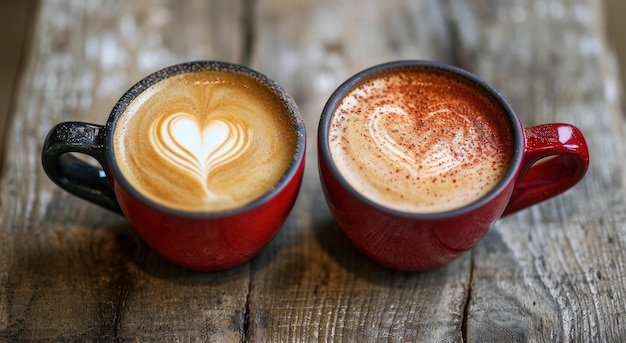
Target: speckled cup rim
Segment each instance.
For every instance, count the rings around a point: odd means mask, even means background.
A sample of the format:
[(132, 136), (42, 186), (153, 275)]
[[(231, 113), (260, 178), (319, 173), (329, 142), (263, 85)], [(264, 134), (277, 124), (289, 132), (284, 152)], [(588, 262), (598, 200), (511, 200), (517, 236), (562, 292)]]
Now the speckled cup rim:
[[(232, 63), (219, 61), (192, 61), (166, 67), (147, 76), (130, 88), (117, 102), (112, 110), (104, 130), (106, 136), (105, 147), (105, 156), (108, 166), (116, 181), (134, 197), (143, 203), (159, 211), (180, 217), (193, 218), (213, 218), (231, 216), (235, 216), (254, 209), (270, 201), (286, 187), (296, 175), (300, 166), (304, 161), (306, 145), (306, 134), (304, 121), (295, 100), (276, 82), (263, 74), (257, 71), (244, 66)], [(156, 202), (137, 190), (122, 173), (117, 163), (114, 151), (114, 134), (118, 120), (123, 115), (130, 104), (146, 90), (160, 82), (175, 76), (188, 73), (204, 72), (205, 71), (213, 71), (239, 73), (250, 77), (264, 86), (274, 94), (286, 110), (294, 125), (294, 131), (297, 133), (295, 151), (292, 161), (283, 175), (275, 186), (255, 200), (233, 209), (218, 211), (208, 211), (200, 212), (175, 209)]]
[[(356, 198), (381, 212), (400, 217), (424, 220), (445, 218), (458, 216), (473, 211), (484, 206), (503, 193), (515, 178), (523, 161), (525, 139), (522, 125), (516, 113), (506, 98), (492, 86), (482, 79), (464, 69), (434, 61), (412, 60), (403, 60), (388, 62), (374, 66), (357, 73), (342, 84), (333, 92), (322, 111), (318, 132), (318, 154), (325, 164), (329, 171), (341, 186)], [(423, 213), (397, 210), (383, 205), (370, 199), (359, 192), (347, 181), (338, 169), (331, 155), (329, 145), (329, 131), (330, 121), (334, 112), (346, 94), (366, 81), (383, 73), (408, 71), (407, 70), (428, 70), (446, 74), (474, 85), (491, 98), (501, 109), (503, 114), (507, 117), (513, 140), (513, 151), (511, 161), (504, 175), (492, 189), (480, 198), (463, 206), (450, 210), (431, 213)]]

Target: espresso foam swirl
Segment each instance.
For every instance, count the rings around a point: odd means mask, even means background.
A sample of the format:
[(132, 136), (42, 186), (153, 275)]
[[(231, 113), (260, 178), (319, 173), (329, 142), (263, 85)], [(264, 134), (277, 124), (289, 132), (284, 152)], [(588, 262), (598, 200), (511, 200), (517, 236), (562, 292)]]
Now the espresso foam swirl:
[[(452, 114), (449, 109), (442, 109), (430, 112), (420, 120), (426, 129), (404, 138), (401, 142), (396, 140), (388, 129), (391, 125), (386, 124), (385, 121), (389, 120), (407, 127), (415, 127), (414, 118), (408, 114), (403, 108), (391, 105), (376, 107), (369, 117), (367, 124), (372, 140), (380, 150), (381, 154), (395, 163), (400, 165), (413, 175), (426, 177), (440, 175), (459, 166), (460, 163), (464, 163), (469, 156), (476, 156), (480, 153), (475, 143), (478, 133), (467, 116)], [(432, 130), (433, 127), (444, 127), (451, 127), (451, 134), (443, 135), (436, 130)]]
[(170, 115), (165, 115), (159, 120), (153, 123), (150, 130), (150, 140), (161, 157), (182, 170), (199, 179), (208, 197), (216, 197), (207, 185), (207, 180), (214, 169), (227, 164), (239, 158), (249, 146), (252, 134), (252, 129), (245, 129), (238, 123), (222, 119), (210, 119), (202, 128), (196, 117), (188, 113), (178, 112)]
[(341, 101), (331, 118), (329, 141), (332, 157), (341, 173), (352, 186), (367, 197), (386, 206), (400, 210), (423, 213), (437, 212), (460, 207), (483, 196), (501, 179), (505, 172), (511, 157), (512, 136), (505, 117), (491, 99), (471, 85), (441, 73), (410, 71), (390, 73), (366, 81), (349, 92)]
[(158, 204), (175, 209), (196, 212), (212, 212), (233, 209), (253, 201), (275, 187), (292, 162), (296, 150), (297, 138), (293, 120), (277, 96), (257, 81), (243, 74), (213, 71), (205, 71), (178, 75), (155, 84), (133, 100), (118, 120), (114, 134), (114, 149), (119, 168), (127, 181), (138, 191)]

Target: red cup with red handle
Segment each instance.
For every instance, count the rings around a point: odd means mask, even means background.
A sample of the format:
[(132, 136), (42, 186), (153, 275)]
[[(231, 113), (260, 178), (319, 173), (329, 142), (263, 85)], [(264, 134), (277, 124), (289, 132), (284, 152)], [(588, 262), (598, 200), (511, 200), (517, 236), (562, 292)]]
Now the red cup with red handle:
[[(302, 179), (305, 161), (305, 131), (304, 122), (294, 101), (278, 84), (261, 73), (242, 66), (224, 62), (198, 61), (171, 66), (144, 78), (124, 94), (114, 107), (105, 125), (76, 122), (62, 123), (52, 128), (44, 143), (42, 155), (43, 167), (52, 181), (71, 193), (125, 216), (131, 225), (148, 245), (175, 264), (197, 270), (217, 270), (229, 268), (245, 262), (258, 253), (276, 234), (286, 219), (295, 202)], [(96, 167), (76, 157), (75, 153), (90, 155), (100, 163), (102, 167)]]
[(508, 215), (560, 194), (580, 181), (588, 170), (589, 156), (585, 140), (579, 129), (569, 124), (553, 123), (524, 128), (511, 105), (496, 89), (478, 77), (462, 69), (432, 61), (398, 61), (375, 66), (357, 74), (340, 86), (331, 96), (322, 112), (318, 134), (319, 173), (325, 197), (332, 214), (351, 242), (365, 255), (382, 265), (395, 269), (410, 271), (424, 271), (444, 265), (475, 246), (501, 215)]

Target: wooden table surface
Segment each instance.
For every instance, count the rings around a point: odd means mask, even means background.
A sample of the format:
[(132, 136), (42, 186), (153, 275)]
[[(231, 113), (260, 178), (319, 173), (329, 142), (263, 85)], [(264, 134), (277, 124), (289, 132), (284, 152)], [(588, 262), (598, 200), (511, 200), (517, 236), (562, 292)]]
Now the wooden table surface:
[[(601, 0), (521, 0), (377, 1), (373, 0), (89, 1), (42, 1), (36, 12), (31, 51), (25, 58), (20, 84), (4, 141), (0, 179), (0, 341), (53, 340), (258, 342), (307, 341), (415, 341), (458, 342), (552, 341), (617, 342), (626, 340), (626, 270), (625, 129), (616, 64), (605, 42)], [(512, 102), (525, 126), (550, 122), (571, 122), (586, 135), (591, 155), (591, 167), (584, 181), (563, 195), (498, 222), (477, 247), (449, 265), (427, 273), (404, 273), (381, 268), (355, 251), (335, 224), (323, 198), (317, 174), (316, 133), (321, 109), (333, 90), (345, 79), (368, 66), (397, 59), (434, 59), (468, 69), (494, 85)], [(124, 218), (63, 192), (46, 177), (40, 165), (41, 144), (52, 124), (70, 120), (104, 123), (113, 104), (132, 84), (155, 70), (176, 63), (198, 59), (221, 60), (247, 65), (275, 79), (297, 100), (308, 128), (307, 170), (299, 198), (286, 224), (266, 249), (248, 263), (228, 271), (204, 273), (189, 271), (172, 265), (143, 244)]]

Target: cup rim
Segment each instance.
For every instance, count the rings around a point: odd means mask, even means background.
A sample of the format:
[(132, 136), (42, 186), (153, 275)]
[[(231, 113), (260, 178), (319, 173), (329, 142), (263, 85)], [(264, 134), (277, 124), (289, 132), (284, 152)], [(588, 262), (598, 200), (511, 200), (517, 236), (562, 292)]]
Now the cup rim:
[[(507, 99), (497, 90), (485, 81), (467, 70), (454, 66), (435, 61), (421, 60), (400, 60), (379, 64), (360, 71), (341, 84), (332, 94), (323, 108), (318, 129), (318, 153), (320, 157), (319, 163), (323, 162), (336, 181), (349, 193), (360, 201), (377, 210), (398, 217), (426, 220), (448, 218), (462, 215), (482, 207), (496, 198), (515, 180), (523, 159), (525, 142), (523, 127), (517, 115)], [(390, 71), (405, 69), (432, 69), (442, 72), (452, 74), (479, 87), (487, 94), (500, 106), (507, 117), (513, 137), (513, 153), (511, 161), (504, 175), (492, 189), (480, 198), (460, 207), (449, 210), (430, 213), (411, 212), (388, 207), (365, 196), (356, 190), (343, 176), (339, 171), (330, 153), (328, 129), (335, 109), (346, 94), (364, 81), (371, 77)]]
[[(278, 83), (262, 73), (242, 65), (228, 62), (218, 61), (200, 60), (181, 63), (163, 68), (143, 78), (129, 89), (123, 95), (116, 103), (107, 121), (105, 128), (106, 139), (105, 144), (105, 156), (109, 169), (113, 174), (116, 181), (129, 193), (144, 204), (158, 211), (180, 217), (201, 219), (208, 218), (219, 218), (238, 215), (255, 209), (269, 202), (289, 185), (304, 162), (306, 147), (306, 133), (304, 120), (295, 101)], [(245, 204), (232, 209), (216, 211), (190, 211), (177, 209), (158, 203), (137, 190), (122, 173), (116, 160), (114, 150), (114, 134), (118, 121), (132, 101), (149, 88), (161, 81), (173, 76), (201, 71), (226, 71), (244, 74), (254, 79), (267, 88), (276, 95), (286, 109), (289, 116), (293, 119), (294, 129), (297, 133), (295, 151), (292, 161), (277, 183), (261, 196)]]

